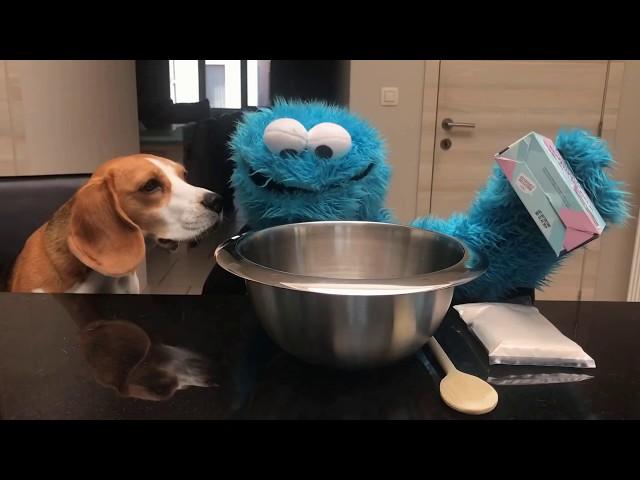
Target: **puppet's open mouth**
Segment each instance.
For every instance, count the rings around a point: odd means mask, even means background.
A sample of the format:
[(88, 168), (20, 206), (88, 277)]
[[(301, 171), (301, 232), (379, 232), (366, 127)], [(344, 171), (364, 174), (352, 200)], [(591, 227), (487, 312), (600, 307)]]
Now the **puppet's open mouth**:
[[(320, 190), (316, 190), (309, 188), (287, 186), (275, 181), (261, 173), (257, 172), (251, 169), (249, 175), (254, 184), (257, 186), (273, 192), (282, 193), (288, 192), (289, 193), (300, 192), (315, 193), (338, 187), (339, 183), (328, 186)], [(348, 181), (359, 181), (368, 175), (374, 167), (374, 163), (370, 163), (364, 170), (348, 179)]]

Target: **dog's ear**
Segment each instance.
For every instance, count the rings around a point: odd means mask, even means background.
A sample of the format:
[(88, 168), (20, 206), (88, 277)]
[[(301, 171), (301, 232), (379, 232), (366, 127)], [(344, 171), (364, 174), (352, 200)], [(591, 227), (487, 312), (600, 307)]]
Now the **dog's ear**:
[(133, 323), (121, 321), (106, 321), (100, 320), (89, 324), (80, 331), (80, 344), (85, 358), (94, 371), (96, 381), (102, 385), (114, 388), (122, 395), (129, 395), (129, 376), (146, 358), (151, 347), (151, 341), (146, 332)]
[(143, 261), (145, 253), (144, 237), (140, 229), (126, 214), (121, 208), (114, 190), (112, 176), (107, 176), (91, 181), (75, 194), (71, 210), (70, 229), (67, 241), (70, 251), (86, 266), (104, 275), (111, 276), (121, 276), (131, 272)]

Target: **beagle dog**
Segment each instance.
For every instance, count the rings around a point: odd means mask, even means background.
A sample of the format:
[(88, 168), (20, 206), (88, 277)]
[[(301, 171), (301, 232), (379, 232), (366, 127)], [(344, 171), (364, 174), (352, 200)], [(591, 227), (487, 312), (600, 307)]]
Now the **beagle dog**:
[(216, 226), (222, 219), (222, 198), (211, 191), (188, 184), (185, 180), (185, 171), (182, 166), (168, 159), (146, 154), (138, 154), (113, 159), (100, 166), (85, 185), (78, 190), (72, 198), (56, 211), (52, 218), (29, 237), (16, 260), (9, 282), (9, 292), (69, 293), (139, 293), (139, 285), (136, 269), (145, 258), (145, 238), (149, 238), (164, 246), (195, 239)]

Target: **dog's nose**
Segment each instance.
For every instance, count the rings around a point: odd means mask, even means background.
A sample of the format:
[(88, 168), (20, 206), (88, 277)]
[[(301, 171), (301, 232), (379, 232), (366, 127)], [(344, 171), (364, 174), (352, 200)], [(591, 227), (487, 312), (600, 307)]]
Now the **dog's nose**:
[(215, 193), (210, 192), (205, 194), (201, 203), (204, 207), (217, 213), (219, 213), (222, 211), (223, 205), (222, 197)]

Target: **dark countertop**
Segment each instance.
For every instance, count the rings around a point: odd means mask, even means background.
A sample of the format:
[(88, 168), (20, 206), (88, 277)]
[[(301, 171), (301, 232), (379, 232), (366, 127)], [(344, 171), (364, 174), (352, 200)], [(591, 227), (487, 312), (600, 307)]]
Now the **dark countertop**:
[[(437, 391), (441, 373), (428, 349), (393, 366), (361, 372), (342, 372), (311, 366), (294, 359), (274, 346), (258, 326), (247, 298), (237, 296), (61, 295), (0, 293), (0, 419), (450, 419), (467, 418), (498, 419), (640, 419), (640, 307), (639, 303), (557, 302), (538, 302), (539, 309), (565, 334), (576, 341), (596, 360), (597, 368), (585, 370), (518, 366), (489, 366), (486, 353), (451, 309), (436, 336), (459, 369), (491, 380), (500, 396), (498, 407), (491, 414), (471, 418), (448, 409), (440, 399)], [(546, 384), (504, 384), (510, 382), (524, 382), (541, 374), (575, 381)], [(182, 378), (201, 378), (196, 382), (218, 386), (194, 386), (174, 392), (177, 369)], [(154, 401), (138, 397), (166, 398)]]

